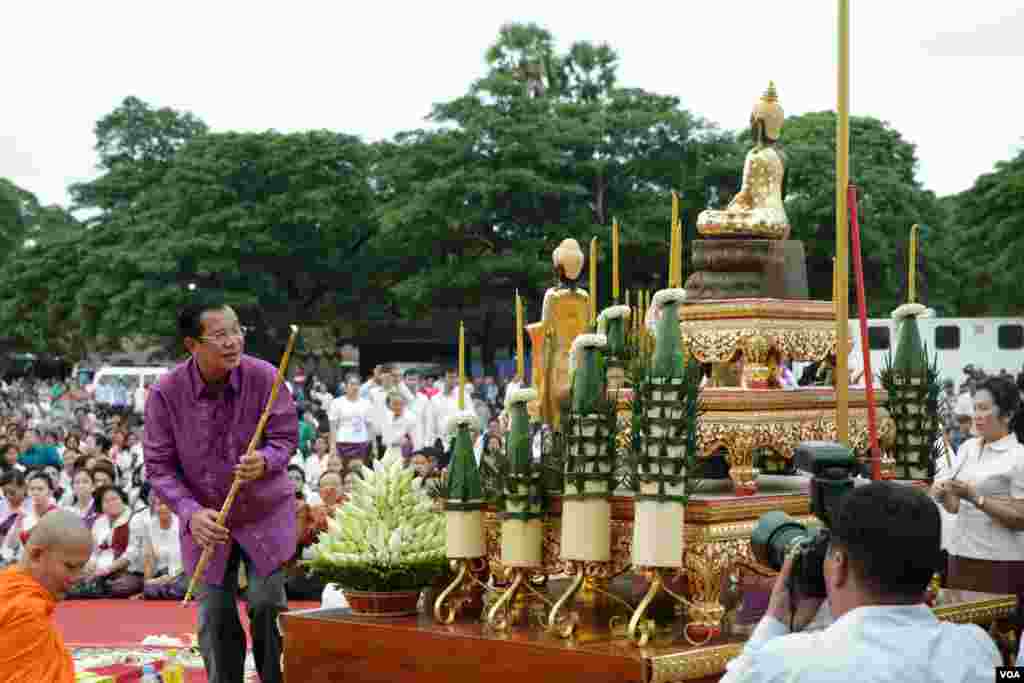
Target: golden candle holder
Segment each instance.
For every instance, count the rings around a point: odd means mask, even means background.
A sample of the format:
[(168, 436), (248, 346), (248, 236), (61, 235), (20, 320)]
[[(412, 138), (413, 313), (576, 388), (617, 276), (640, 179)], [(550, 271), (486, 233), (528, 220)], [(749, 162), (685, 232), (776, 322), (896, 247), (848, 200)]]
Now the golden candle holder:
[[(546, 621), (547, 630), (563, 638), (571, 638), (581, 620), (580, 610), (569, 609), (564, 613), (568, 606), (575, 603), (591, 614), (598, 615), (613, 604), (623, 607), (626, 612), (632, 613), (634, 607), (610, 591), (609, 586), (611, 581), (628, 571), (628, 566), (620, 568), (615, 562), (599, 562), (567, 561), (567, 573), (573, 577), (569, 585), (552, 607)], [(614, 630), (613, 625), (618, 617), (613, 616), (609, 621), (609, 629)]]
[(456, 559), (451, 560), (451, 569), (456, 572), (456, 576), (437, 597), (434, 604), (434, 618), (439, 623), (447, 625), (452, 624), (458, 615), (473, 599), (473, 587), (480, 587), (485, 591), (490, 588), (475, 576), (487, 568), (486, 558)]
[[(663, 573), (664, 569), (659, 567), (636, 568), (635, 573), (643, 575), (651, 582), (648, 590), (633, 613), (626, 630), (626, 635), (632, 643), (638, 647), (644, 647), (656, 633), (657, 627), (654, 619), (646, 619), (646, 614), (657, 595), (663, 592), (672, 598), (680, 605), (688, 610), (692, 605), (685, 597), (676, 593), (667, 587)], [(711, 631), (703, 631), (704, 638), (695, 638), (690, 635), (690, 627), (695, 624), (688, 623), (684, 626), (683, 633), (684, 639), (691, 645), (697, 647), (707, 644), (714, 635)]]
[[(548, 576), (537, 572), (533, 568), (525, 567), (512, 567), (507, 570), (511, 576), (511, 582), (506, 589), (497, 589), (501, 594), (495, 602), (486, 608), (485, 625), (500, 633), (507, 631), (513, 624), (528, 623), (531, 610), (531, 603), (539, 602), (551, 607), (552, 602), (534, 587), (546, 585)], [(543, 613), (538, 613), (538, 618), (543, 621), (544, 617)]]

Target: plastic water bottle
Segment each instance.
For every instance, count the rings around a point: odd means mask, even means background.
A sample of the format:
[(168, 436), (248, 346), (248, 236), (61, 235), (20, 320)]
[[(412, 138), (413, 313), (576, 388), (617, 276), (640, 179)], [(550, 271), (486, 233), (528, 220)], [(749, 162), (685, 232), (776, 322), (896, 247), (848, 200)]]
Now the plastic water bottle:
[(162, 683), (155, 672), (154, 667), (150, 664), (144, 664), (142, 671), (141, 683)]
[(173, 649), (168, 651), (166, 660), (162, 669), (163, 683), (185, 683), (184, 672), (184, 667), (177, 650)]

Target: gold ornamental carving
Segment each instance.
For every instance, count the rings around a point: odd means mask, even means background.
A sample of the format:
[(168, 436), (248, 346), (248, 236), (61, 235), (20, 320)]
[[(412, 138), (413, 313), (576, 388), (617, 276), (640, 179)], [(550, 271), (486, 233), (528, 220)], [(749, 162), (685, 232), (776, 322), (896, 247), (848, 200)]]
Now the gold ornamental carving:
[[(727, 460), (731, 466), (752, 467), (753, 451), (759, 448), (769, 448), (782, 458), (791, 459), (796, 446), (803, 441), (822, 440), (835, 440), (837, 433), (833, 411), (806, 411), (802, 413), (779, 411), (780, 412), (735, 413), (714, 412), (705, 414), (698, 425), (698, 446), (704, 458), (711, 455), (721, 446), (728, 451)], [(869, 440), (866, 410), (850, 411), (850, 446), (857, 452), (868, 451)], [(879, 409), (880, 423), (889, 418), (883, 409)]]
[(759, 365), (763, 365), (768, 362), (768, 358), (770, 349), (770, 344), (766, 337), (760, 334), (753, 334), (743, 339), (743, 349), (746, 359), (750, 362)]
[(693, 680), (719, 675), (723, 673), (728, 662), (740, 654), (743, 646), (737, 643), (730, 643), (721, 645), (706, 647), (681, 653), (661, 656), (652, 658), (651, 663), (652, 667), (651, 678), (652, 683), (668, 683)]
[[(730, 321), (716, 320), (704, 322), (683, 321), (681, 325), (683, 343), (701, 363), (721, 363), (731, 361), (738, 351), (760, 351), (764, 342), (770, 350), (797, 361), (821, 361), (834, 352), (836, 345), (836, 336), (834, 324), (828, 322), (820, 323), (805, 321), (743, 321), (739, 327), (730, 327)], [(767, 351), (762, 355), (767, 358)]]

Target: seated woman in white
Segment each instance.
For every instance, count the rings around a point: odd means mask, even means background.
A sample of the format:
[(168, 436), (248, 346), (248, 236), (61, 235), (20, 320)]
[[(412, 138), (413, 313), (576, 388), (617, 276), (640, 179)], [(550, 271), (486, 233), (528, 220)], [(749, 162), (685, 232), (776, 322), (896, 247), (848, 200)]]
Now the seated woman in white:
[(80, 580), (68, 592), (68, 598), (128, 598), (142, 591), (143, 581), (141, 573), (133, 571), (132, 534), (131, 514), (128, 495), (122, 488), (111, 485), (98, 487), (93, 497), (102, 513), (97, 519), (92, 528), (94, 543), (93, 554)]
[(179, 535), (180, 531), (179, 520), (166, 503), (160, 500), (154, 500), (155, 514), (151, 517), (148, 537), (144, 551), (144, 598), (148, 600), (180, 600), (184, 598), (187, 588), (188, 578), (183, 569)]

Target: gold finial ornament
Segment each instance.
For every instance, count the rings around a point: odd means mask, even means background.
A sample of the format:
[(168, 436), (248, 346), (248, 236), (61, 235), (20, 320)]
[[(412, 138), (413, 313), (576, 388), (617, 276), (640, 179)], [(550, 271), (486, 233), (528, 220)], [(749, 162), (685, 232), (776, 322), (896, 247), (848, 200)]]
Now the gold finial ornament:
[(772, 80), (759, 101), (755, 103), (752, 115), (753, 120), (761, 120), (764, 124), (765, 136), (771, 140), (778, 140), (785, 117), (784, 111), (778, 103), (778, 97), (774, 82)]

